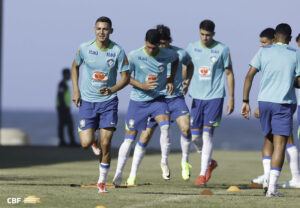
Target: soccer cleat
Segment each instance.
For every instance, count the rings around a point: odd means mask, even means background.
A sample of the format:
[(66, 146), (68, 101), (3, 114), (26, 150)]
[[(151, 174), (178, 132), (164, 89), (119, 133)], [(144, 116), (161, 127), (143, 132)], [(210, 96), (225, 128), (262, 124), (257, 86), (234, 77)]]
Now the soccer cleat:
[(269, 184), (268, 179), (264, 179), (263, 182), (263, 189), (265, 196), (266, 194), (267, 193)]
[(162, 175), (163, 179), (168, 180), (170, 180), (170, 170), (167, 164), (161, 163)]
[(283, 188), (300, 188), (300, 182), (297, 182), (299, 183), (292, 181), (294, 180), (289, 180), (291, 181), (286, 181), (286, 182), (282, 184), (278, 184), (278, 187)]
[(216, 161), (212, 159), (210, 164), (206, 173), (206, 182), (208, 182), (211, 177), (212, 172), (218, 165)]
[(266, 193), (266, 197), (284, 197), (284, 194), (281, 193), (277, 191), (275, 192), (271, 192), (273, 193), (268, 192)]
[(197, 181), (195, 182), (195, 186), (206, 186), (206, 177), (203, 175), (199, 175)]
[(97, 185), (98, 189), (98, 193), (108, 193), (107, 189), (106, 188), (105, 183), (98, 183)]
[(264, 175), (261, 175), (256, 178), (251, 180), (252, 183), (263, 184), (264, 179)]
[(97, 139), (95, 140), (94, 141), (91, 147), (93, 151), (93, 153), (97, 156), (99, 156), (101, 152), (100, 148), (98, 146), (98, 140)]
[(190, 172), (190, 168), (192, 168), (191, 164), (190, 164), (187, 162), (183, 162), (181, 163), (182, 171), (182, 176), (183, 180), (187, 181), (189, 180), (191, 175)]
[(117, 187), (121, 185), (122, 179), (122, 175), (121, 174), (117, 174), (117, 176), (116, 174), (113, 180), (112, 184)]
[(129, 176), (126, 182), (127, 185), (136, 185), (136, 176)]

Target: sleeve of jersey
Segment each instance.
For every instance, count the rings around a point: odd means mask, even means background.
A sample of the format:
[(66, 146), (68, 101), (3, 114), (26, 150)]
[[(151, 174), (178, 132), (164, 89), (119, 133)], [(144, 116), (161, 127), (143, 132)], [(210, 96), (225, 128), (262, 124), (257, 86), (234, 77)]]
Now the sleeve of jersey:
[(178, 57), (178, 56), (177, 52), (173, 52), (172, 50), (173, 54), (172, 52), (170, 63), (174, 62)]
[(121, 72), (130, 70), (128, 68), (128, 60), (126, 55), (123, 49), (122, 49), (119, 54), (118, 59), (118, 71)]
[(132, 53), (130, 53), (129, 56), (128, 60), (129, 64), (129, 68), (128, 66), (129, 70), (129, 72), (131, 75), (133, 71), (134, 73), (135, 68), (134, 63), (134, 56), (133, 58)]
[(300, 52), (298, 49), (296, 52), (297, 63), (296, 64), (296, 76), (300, 76)]
[(224, 68), (227, 68), (232, 65), (232, 63), (230, 53), (229, 48), (226, 47), (224, 50), (223, 54), (223, 58)]
[(186, 66), (190, 64), (191, 59), (189, 55), (186, 51), (183, 51), (183, 57), (182, 61), (183, 65), (187, 65)]
[(81, 45), (78, 49), (76, 53), (75, 60), (78, 64), (79, 65), (81, 65), (84, 59), (83, 58), (82, 50), (83, 46)]
[(259, 50), (251, 61), (249, 65), (255, 68), (260, 71), (261, 69), (261, 58), (262, 48), (259, 49)]

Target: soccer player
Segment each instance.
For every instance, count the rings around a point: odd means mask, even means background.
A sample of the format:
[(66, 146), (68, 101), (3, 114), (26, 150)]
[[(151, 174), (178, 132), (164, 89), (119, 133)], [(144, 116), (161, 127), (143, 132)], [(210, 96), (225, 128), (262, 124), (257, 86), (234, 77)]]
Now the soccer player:
[[(288, 138), (286, 148), (286, 154), (288, 163), (291, 171), (292, 179), (282, 184), (277, 185), (283, 188), (300, 188), (300, 180), (299, 159), (298, 150), (293, 140), (293, 133), (291, 133), (291, 134)], [(275, 30), (271, 28), (267, 28), (261, 32), (260, 37), (261, 46), (267, 46), (273, 44), (275, 40)], [(269, 157), (263, 157), (264, 174), (265, 172), (266, 176), (266, 179), (269, 174), (270, 170), (270, 166), (271, 158)], [(256, 183), (261, 184), (266, 187), (268, 183), (263, 184), (264, 180), (264, 175), (261, 175), (251, 181)], [(256, 108), (254, 112), (255, 117), (259, 119), (259, 108)], [(265, 136), (265, 144), (263, 145), (267, 145), (269, 144), (269, 140)], [(263, 153), (263, 155), (271, 155), (271, 153)], [(268, 150), (267, 146), (266, 148), (263, 148), (263, 150)]]
[[(112, 183), (116, 186), (120, 185), (122, 181), (122, 173), (130, 152), (131, 147), (136, 137), (139, 130), (144, 130), (146, 129), (148, 117), (153, 117), (159, 125), (161, 132), (160, 141), (169, 141), (169, 109), (164, 97), (167, 89), (169, 94), (172, 94), (173, 90), (173, 83), (178, 64), (178, 60), (176, 52), (172, 50), (158, 47), (160, 42), (160, 33), (155, 29), (151, 29), (147, 31), (145, 39), (145, 46), (133, 51), (129, 55), (129, 64), (130, 72), (134, 74), (130, 77), (130, 83), (133, 87), (130, 97), (130, 101), (126, 118), (126, 127), (125, 138), (119, 149), (117, 169)], [(145, 152), (145, 148), (148, 142), (141, 139), (136, 145), (135, 150), (134, 160), (141, 160)], [(171, 62), (171, 73), (169, 78), (167, 80), (167, 67)]]
[[(118, 117), (117, 113), (118, 109), (118, 100), (116, 92), (120, 90), (128, 84), (130, 78), (127, 58), (123, 49), (109, 38), (113, 31), (111, 20), (107, 17), (101, 17), (96, 20), (94, 31), (97, 39), (81, 44), (78, 50), (74, 61), (72, 67), (73, 97), (73, 101), (79, 108), (79, 124), (78, 128), (81, 144), (84, 149), (90, 148), (94, 141), (94, 132), (100, 128), (100, 139), (101, 153), (99, 156), (99, 176), (98, 185), (99, 193), (108, 193), (105, 184), (110, 167), (111, 153), (111, 140), (117, 124)], [(78, 85), (79, 67), (83, 64), (80, 91)], [(117, 72), (121, 73), (121, 79), (116, 83)]]
[[(215, 127), (219, 126), (222, 114), (223, 104), (225, 93), (225, 84), (224, 73), (226, 76), (228, 89), (230, 97), (226, 109), (227, 115), (231, 114), (234, 109), (234, 77), (229, 50), (224, 44), (213, 39), (215, 26), (214, 22), (210, 20), (205, 20), (200, 23), (200, 35), (201, 41), (190, 43), (187, 50), (191, 57), (194, 65), (194, 74), (191, 81), (190, 88), (190, 94), (193, 99), (191, 110), (191, 124), (192, 140), (198, 152), (201, 152), (202, 147), (201, 166), (201, 170), (195, 185), (204, 187), (210, 178), (211, 172), (217, 165), (217, 163), (211, 159), (213, 150), (213, 134)], [(201, 139), (203, 139), (203, 148), (202, 143)], [(210, 165), (211, 161), (214, 162)]]
[[(167, 26), (161, 25), (157, 25), (157, 29), (160, 34), (160, 42), (159, 46), (163, 48), (167, 48), (172, 50), (178, 54), (179, 62), (174, 81), (174, 91), (172, 95), (167, 94), (165, 97), (165, 100), (168, 105), (170, 116), (171, 122), (176, 121), (179, 128), (181, 132), (181, 140), (180, 138), (182, 153), (182, 159), (181, 163), (182, 169), (182, 178), (185, 180), (189, 180), (190, 176), (190, 170), (189, 157), (191, 137), (190, 128), (190, 123), (189, 110), (185, 103), (184, 94), (186, 94), (191, 78), (193, 74), (193, 65), (190, 60), (190, 58), (186, 51), (170, 44), (172, 41), (170, 30)], [(138, 142), (135, 148), (131, 170), (129, 177), (127, 180), (127, 185), (135, 185), (138, 168), (145, 153), (145, 148), (140, 150)], [(170, 179), (170, 170), (168, 164), (168, 155), (170, 151), (170, 141), (161, 140), (161, 154), (162, 152), (161, 163), (162, 175), (163, 179), (168, 180)], [(150, 118), (146, 130), (142, 131), (139, 142), (144, 144), (148, 144), (155, 129), (157, 125), (156, 121)], [(183, 73), (182, 69), (184, 65), (186, 68), (186, 76), (187, 77), (183, 78)], [(168, 76), (170, 73), (170, 63), (168, 66)]]
[[(292, 118), (296, 108), (296, 99), (295, 92), (293, 88), (295, 76), (300, 76), (300, 53), (288, 45), (291, 39), (291, 27), (287, 24), (283, 23), (278, 25), (275, 30), (275, 38), (278, 43), (269, 46), (261, 47), (250, 63), (250, 68), (246, 76), (244, 85), (243, 102), (241, 113), (248, 120), (251, 112), (249, 104), (249, 95), (253, 78), (258, 71), (262, 71), (262, 76), (258, 98), (259, 104), (259, 109), (260, 121), (264, 136), (268, 138), (265, 143), (263, 151), (263, 157), (267, 157), (271, 158), (271, 168), (269, 175), (265, 174), (264, 184), (267, 183), (263, 187), (267, 197), (280, 197), (285, 196), (276, 190), (276, 186), (284, 160), (284, 152), (288, 137), (291, 133), (292, 129)], [(263, 163), (265, 171), (267, 166)], [(298, 81), (300, 84), (300, 77)]]
[(58, 134), (60, 141), (59, 146), (62, 147), (67, 145), (64, 139), (64, 127), (67, 126), (69, 138), (70, 140), (70, 146), (77, 147), (78, 145), (75, 141), (73, 123), (70, 107), (71, 107), (71, 97), (69, 87), (67, 81), (71, 80), (70, 79), (70, 68), (66, 68), (62, 70), (63, 79), (59, 82), (57, 95), (56, 102), (56, 106), (58, 114)]

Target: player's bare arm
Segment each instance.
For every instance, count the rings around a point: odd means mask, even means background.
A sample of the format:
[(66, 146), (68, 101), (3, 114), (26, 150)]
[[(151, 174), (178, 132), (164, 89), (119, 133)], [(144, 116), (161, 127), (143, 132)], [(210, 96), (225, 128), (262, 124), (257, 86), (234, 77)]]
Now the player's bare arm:
[(117, 85), (115, 85), (110, 88), (105, 87), (100, 89), (99, 88), (99, 92), (103, 95), (110, 95), (122, 89), (129, 83), (130, 79), (129, 71), (125, 71), (120, 73), (121, 77), (121, 79), (115, 84)]
[(232, 68), (232, 66), (229, 66), (229, 67), (225, 69), (227, 84), (229, 95), (230, 96), (229, 100), (227, 104), (226, 110), (226, 114), (229, 115), (234, 111), (234, 91), (235, 85), (234, 74)]
[(177, 58), (176, 60), (171, 63), (171, 73), (169, 77), (168, 76), (167, 81), (166, 88), (168, 89), (168, 93), (171, 95), (172, 94), (174, 89), (174, 85), (173, 84), (176, 73), (178, 67), (179, 59)]
[(78, 63), (74, 60), (72, 64), (72, 70), (71, 74), (73, 89), (73, 95), (72, 100), (78, 108), (80, 106), (81, 102), (81, 97), (78, 83), (79, 75), (79, 67)]
[(143, 83), (140, 82), (136, 80), (132, 77), (130, 77), (130, 81), (129, 84), (131, 84), (133, 86), (143, 90), (152, 90), (156, 88), (158, 84), (156, 81), (152, 80), (147, 80)]
[(250, 115), (251, 115), (251, 111), (249, 103), (249, 95), (252, 84), (253, 79), (258, 70), (255, 68), (251, 66), (245, 78), (243, 94), (243, 102), (241, 110), (241, 114), (244, 118), (249, 119)]

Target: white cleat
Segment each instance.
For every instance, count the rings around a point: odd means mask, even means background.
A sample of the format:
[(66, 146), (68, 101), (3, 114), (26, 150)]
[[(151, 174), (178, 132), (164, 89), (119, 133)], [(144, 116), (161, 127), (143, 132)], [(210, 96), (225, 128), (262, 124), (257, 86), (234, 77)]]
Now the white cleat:
[(101, 153), (101, 151), (99, 147), (98, 146), (98, 140), (95, 140), (92, 145), (91, 147), (93, 152), (96, 156), (99, 156)]
[(252, 183), (263, 184), (264, 179), (264, 175), (261, 175), (256, 178), (251, 180)]
[(161, 163), (162, 175), (163, 179), (168, 180), (170, 180), (170, 170), (167, 164)]
[(121, 186), (122, 180), (122, 175), (120, 174), (116, 174), (113, 180), (112, 184), (117, 187), (120, 186)]
[(108, 193), (108, 192), (106, 188), (105, 183), (98, 183), (97, 185), (98, 189), (98, 193), (102, 193), (100, 194), (104, 193)]
[(281, 193), (277, 191), (275, 192), (271, 192), (273, 193), (268, 192), (266, 193), (266, 197), (284, 197), (284, 194)]
[(278, 187), (283, 188), (300, 188), (300, 182), (295, 182), (292, 180), (288, 181), (286, 181), (286, 182), (282, 184), (278, 184)]

